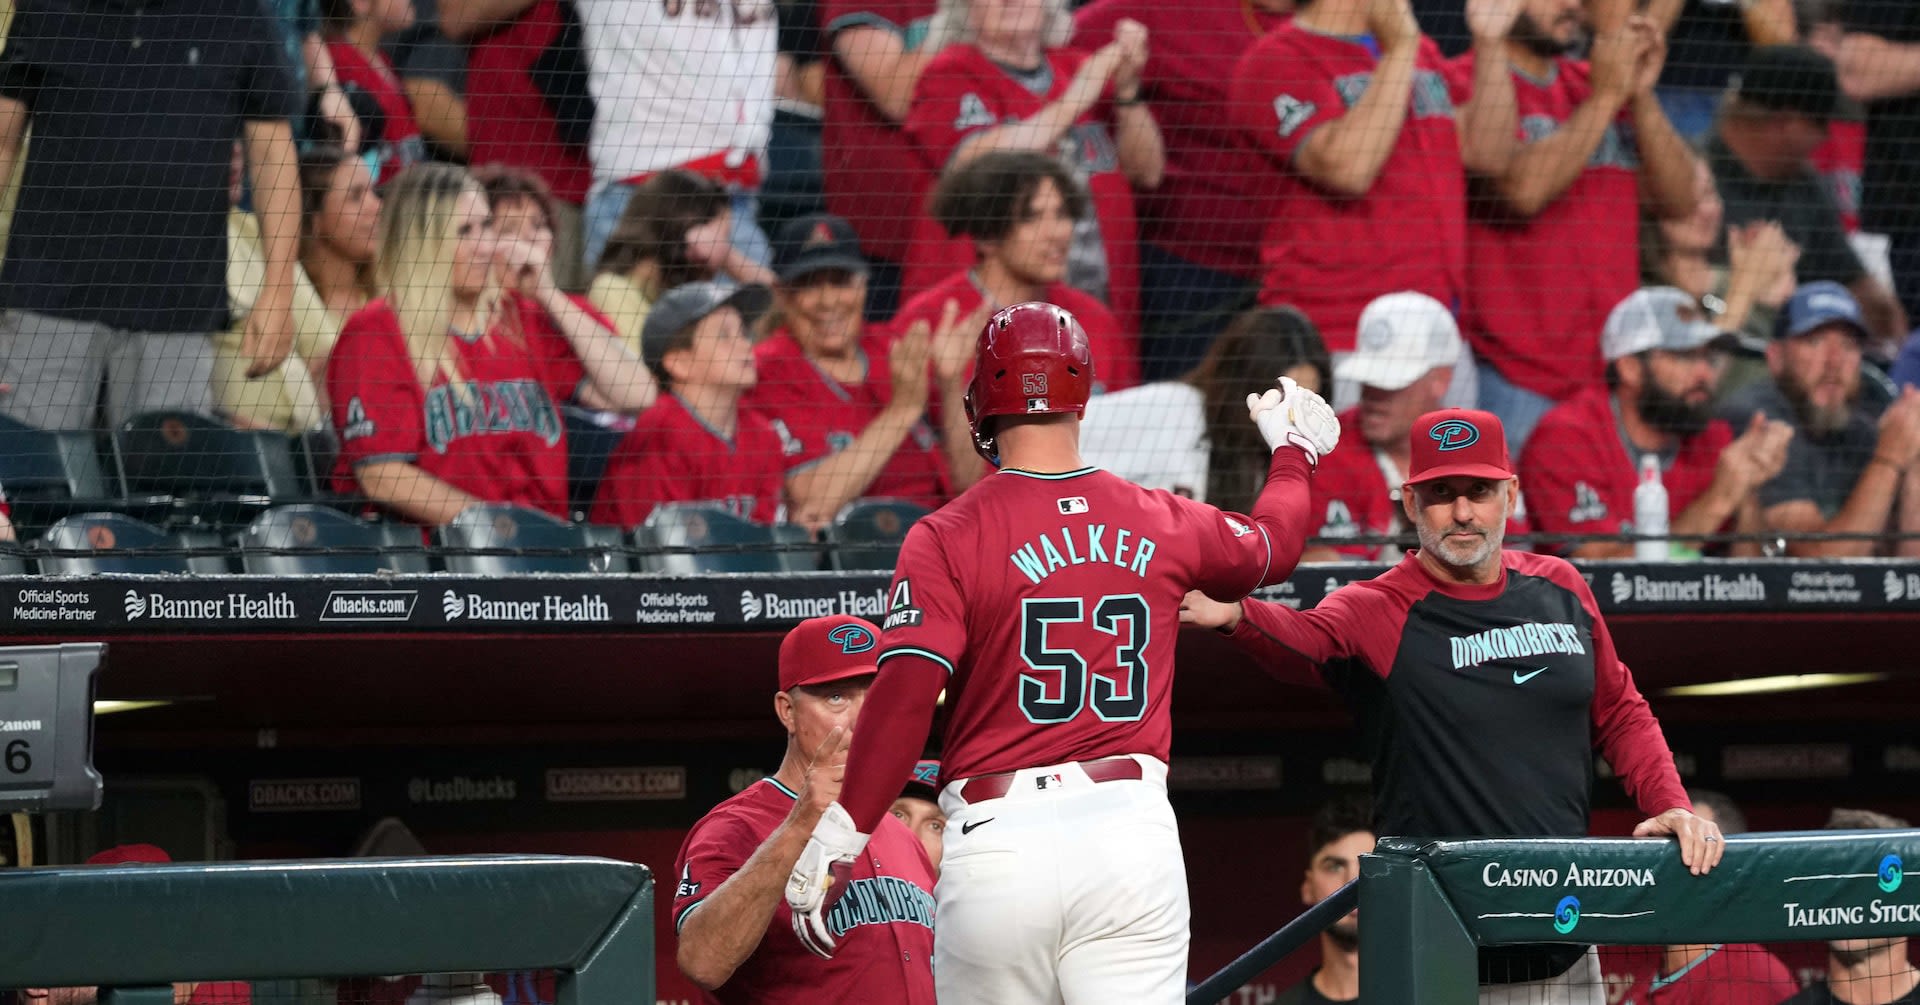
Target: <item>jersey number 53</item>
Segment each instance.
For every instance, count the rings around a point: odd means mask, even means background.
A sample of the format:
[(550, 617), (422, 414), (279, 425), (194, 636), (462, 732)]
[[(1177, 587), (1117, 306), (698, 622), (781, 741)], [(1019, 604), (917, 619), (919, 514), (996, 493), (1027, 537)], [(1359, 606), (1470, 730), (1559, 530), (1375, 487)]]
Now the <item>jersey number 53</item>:
[(1021, 657), (1032, 672), (1019, 675), (1019, 705), (1028, 720), (1037, 724), (1058, 724), (1073, 721), (1089, 708), (1100, 721), (1135, 721), (1143, 718), (1148, 698), (1149, 668), (1144, 657), (1150, 634), (1150, 611), (1144, 598), (1137, 594), (1102, 596), (1092, 607), (1091, 628), (1113, 638), (1113, 667), (1095, 667), (1080, 648), (1056, 647), (1049, 640), (1049, 626), (1086, 623), (1086, 601), (1081, 598), (1029, 598), (1022, 601)]

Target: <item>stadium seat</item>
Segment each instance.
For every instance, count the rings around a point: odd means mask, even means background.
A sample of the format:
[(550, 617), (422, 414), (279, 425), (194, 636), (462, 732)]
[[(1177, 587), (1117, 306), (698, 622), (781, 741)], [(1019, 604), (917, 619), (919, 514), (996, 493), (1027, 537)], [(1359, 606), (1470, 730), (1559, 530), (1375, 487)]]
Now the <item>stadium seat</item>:
[(226, 526), (244, 523), (274, 503), (305, 498), (295, 469), (291, 440), (275, 432), (236, 429), (208, 416), (189, 412), (169, 411), (142, 414), (125, 421), (116, 431), (114, 443), (122, 483), (130, 497), (146, 493), (162, 493), (177, 498), (176, 516), (190, 522)]
[(834, 569), (843, 571), (856, 570), (893, 570), (900, 547), (910, 526), (931, 511), (926, 508), (900, 500), (875, 498), (856, 500), (842, 509), (827, 530), (827, 539), (832, 546), (831, 556)]
[(313, 499), (326, 499), (336, 497), (332, 481), (332, 476), (339, 450), (337, 435), (330, 425), (318, 425), (304, 430), (295, 440), (295, 464), (304, 489)]
[[(628, 559), (620, 550), (619, 534), (612, 529), (570, 524), (541, 511), (511, 505), (481, 505), (470, 507), (436, 533), (441, 547), (457, 550), (444, 556), (446, 572), (473, 575), (513, 575), (529, 573), (600, 573), (629, 571)], [(460, 554), (462, 549), (492, 549), (567, 550), (566, 554)]]
[[(81, 513), (130, 510), (126, 500), (110, 487), (92, 432), (41, 430), (0, 415), (0, 487), (4, 487), (18, 533), (23, 539), (42, 531), (63, 518)], [(151, 508), (131, 507), (135, 516), (165, 517), (172, 500), (163, 498), (156, 513)]]
[[(242, 568), (245, 573), (277, 575), (347, 575), (389, 572), (420, 573), (431, 571), (418, 527), (404, 524), (373, 524), (321, 505), (278, 506), (256, 517), (238, 539)], [(324, 553), (287, 553), (285, 549), (325, 549)]]
[(603, 472), (611, 454), (625, 436), (627, 430), (605, 426), (595, 414), (571, 407), (562, 408), (568, 452), (569, 507), (578, 519), (583, 519), (590, 510)]
[[(812, 543), (806, 529), (788, 524), (769, 526), (749, 522), (714, 504), (674, 503), (656, 507), (642, 526), (634, 531), (633, 543), (645, 553), (640, 563), (644, 571), (677, 574), (813, 571), (820, 566), (815, 550), (796, 546)], [(686, 551), (661, 551), (686, 548), (714, 550)]]
[(88, 575), (106, 573), (143, 574), (184, 574), (196, 571), (189, 559), (181, 554), (125, 555), (128, 550), (177, 548), (198, 542), (183, 542), (178, 536), (169, 536), (157, 527), (121, 514), (98, 512), (65, 517), (50, 526), (36, 545), (43, 551), (81, 551), (89, 554), (75, 555), (42, 554), (37, 556), (39, 571), (47, 575)]

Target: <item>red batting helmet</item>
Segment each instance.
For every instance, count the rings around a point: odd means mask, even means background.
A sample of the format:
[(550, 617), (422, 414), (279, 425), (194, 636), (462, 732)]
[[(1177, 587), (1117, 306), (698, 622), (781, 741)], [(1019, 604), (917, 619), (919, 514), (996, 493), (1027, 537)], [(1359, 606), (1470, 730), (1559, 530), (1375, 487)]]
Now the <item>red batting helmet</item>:
[(1083, 413), (1093, 385), (1093, 366), (1088, 337), (1078, 320), (1067, 310), (1045, 302), (1028, 302), (1004, 308), (991, 317), (980, 335), (973, 375), (964, 400), (976, 450), (992, 464), (999, 464), (990, 416)]

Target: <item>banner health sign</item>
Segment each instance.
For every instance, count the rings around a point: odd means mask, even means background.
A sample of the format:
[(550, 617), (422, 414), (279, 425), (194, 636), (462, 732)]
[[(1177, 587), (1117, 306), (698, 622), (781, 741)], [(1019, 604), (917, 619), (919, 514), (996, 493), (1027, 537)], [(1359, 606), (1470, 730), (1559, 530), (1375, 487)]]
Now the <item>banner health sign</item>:
[(1522, 943), (1668, 944), (1690, 942), (1769, 942), (1920, 935), (1920, 881), (1904, 881), (1905, 865), (1920, 860), (1920, 831), (1855, 831), (1736, 836), (1729, 838), (1723, 861), (1707, 876), (1691, 876), (1672, 840), (1515, 840), (1418, 843), (1384, 838), (1376, 854), (1408, 858), (1427, 868), (1461, 924), (1479, 945)]

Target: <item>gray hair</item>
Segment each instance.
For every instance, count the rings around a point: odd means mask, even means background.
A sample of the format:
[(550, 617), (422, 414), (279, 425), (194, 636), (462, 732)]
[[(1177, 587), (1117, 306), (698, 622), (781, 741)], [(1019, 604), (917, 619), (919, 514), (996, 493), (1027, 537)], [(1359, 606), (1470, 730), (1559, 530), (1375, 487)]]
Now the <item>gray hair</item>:
[[(936, 53), (946, 46), (953, 44), (972, 44), (976, 40), (970, 21), (972, 0), (940, 0), (921, 51), (928, 53)], [(1053, 49), (1066, 45), (1072, 38), (1075, 26), (1068, 0), (1045, 0), (1045, 20), (1042, 32), (1042, 45), (1044, 49)]]

